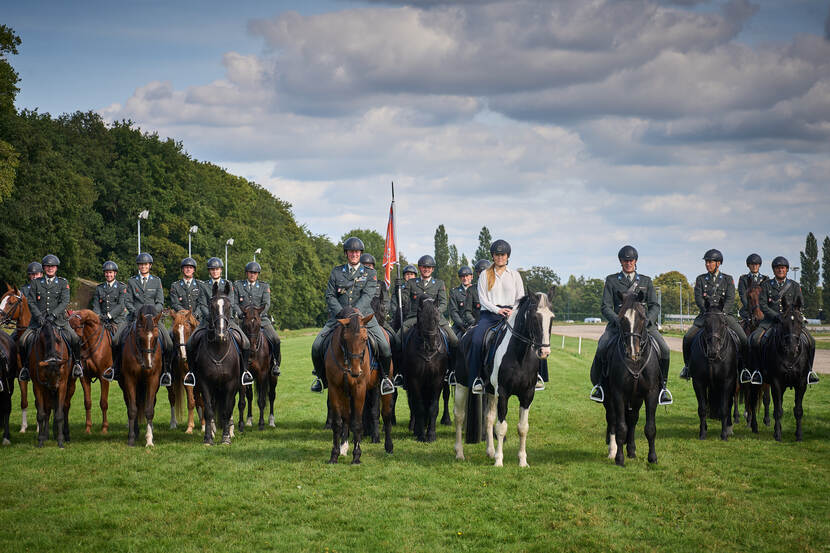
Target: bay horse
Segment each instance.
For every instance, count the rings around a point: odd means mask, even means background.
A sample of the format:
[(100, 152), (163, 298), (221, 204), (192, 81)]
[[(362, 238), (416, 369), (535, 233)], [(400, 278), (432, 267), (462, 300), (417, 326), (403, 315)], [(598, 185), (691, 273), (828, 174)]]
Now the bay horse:
[[(380, 426), (381, 412), (385, 410), (390, 413), (390, 423), (393, 427), (396, 423), (395, 411), (398, 395), (397, 386), (392, 394), (381, 395), (379, 386), (375, 386), (367, 391), (364, 407), (363, 424), (364, 434), (369, 436), (371, 443), (380, 443)], [(393, 360), (390, 366), (390, 378), (394, 378), (400, 365), (401, 352), (394, 345), (394, 335), (388, 327), (383, 324), (387, 316), (387, 292), (384, 286), (380, 286), (380, 293), (372, 299), (370, 304), (376, 319), (381, 326), (382, 331), (393, 352)]]
[(793, 304), (789, 304), (785, 296), (781, 301), (782, 313), (779, 320), (767, 333), (761, 346), (762, 369), (764, 373), (764, 379), (770, 383), (773, 404), (774, 434), (775, 441), (782, 441), (781, 419), (783, 414), (783, 393), (788, 388), (793, 388), (795, 392), (795, 401), (793, 411), (796, 422), (795, 441), (802, 441), (803, 398), (807, 387), (807, 376), (812, 364), (814, 352), (807, 338), (801, 311), (801, 298), (797, 298)]
[(155, 307), (151, 305), (143, 305), (136, 314), (135, 319), (122, 339), (122, 349), (120, 383), (127, 409), (128, 419), (128, 445), (134, 447), (140, 424), (146, 421), (145, 443), (146, 447), (154, 447), (153, 423), (154, 411), (162, 367), (162, 348), (160, 341), (158, 326), (164, 311), (156, 312)]
[[(249, 365), (254, 378), (257, 394), (257, 402), (259, 409), (258, 430), (264, 430), (265, 426), (264, 414), (267, 400), (270, 408), (268, 426), (275, 428), (274, 406), (278, 376), (272, 375), (270, 370), (271, 346), (262, 331), (262, 322), (261, 315), (266, 306), (256, 307), (248, 306), (243, 309), (243, 315), (241, 327), (246, 334), (251, 345), (251, 353), (249, 359)], [(252, 426), (251, 405), (253, 397), (251, 386), (244, 386), (246, 395), (240, 394), (243, 398), (247, 397), (249, 403), (247, 425)], [(282, 364), (281, 351), (275, 353), (278, 365)], [(240, 411), (239, 427), (243, 428), (242, 412)]]
[(184, 384), (185, 375), (190, 371), (186, 345), (193, 332), (198, 326), (198, 322), (190, 310), (183, 310), (172, 313), (171, 338), (174, 344), (173, 371), (173, 385), (168, 387), (168, 398), (171, 408), (171, 417), (170, 428), (175, 429), (178, 425), (177, 418), (182, 418), (184, 404), (186, 400), (188, 413), (186, 434), (192, 434), (195, 424), (194, 411), (197, 407), (199, 400), (193, 386)]
[[(12, 287), (7, 284), (7, 290), (0, 299), (0, 324), (5, 324), (12, 321), (16, 323), (13, 335), (17, 348), (18, 361), (16, 366), (21, 367), (24, 361), (22, 357), (23, 353), (20, 340), (31, 322), (31, 314), (26, 296), (16, 286)], [(26, 433), (28, 426), (28, 384), (25, 380), (19, 382), (20, 389), (21, 425), (19, 432)]]
[(49, 432), (48, 421), (54, 410), (53, 432), (59, 448), (63, 448), (65, 443), (70, 440), (68, 414), (71, 400), (75, 387), (75, 379), (71, 377), (71, 356), (69, 348), (54, 325), (47, 318), (33, 338), (33, 344), (29, 352), (29, 368), (37, 408), (38, 434), (38, 447), (42, 447), (48, 438)]
[(700, 422), (699, 439), (707, 439), (707, 418), (721, 419), (721, 439), (726, 441), (733, 432), (731, 409), (738, 378), (737, 374), (739, 354), (736, 342), (729, 330), (723, 309), (724, 299), (722, 298), (716, 303), (711, 303), (708, 297), (704, 299), (703, 326), (691, 346), (689, 367), (698, 404), (698, 414)]
[[(759, 399), (763, 398), (764, 412), (763, 422), (766, 426), (770, 426), (770, 386), (768, 381), (764, 381), (760, 386), (752, 383), (741, 383), (741, 379), (738, 380), (733, 420), (736, 424), (739, 420), (737, 403), (739, 396), (743, 398), (745, 406), (745, 414), (747, 422), (754, 433), (758, 433), (757, 412)], [(747, 290), (748, 304), (747, 308), (751, 315), (750, 319), (742, 320), (742, 327), (748, 337), (757, 329), (765, 316), (761, 310), (759, 300), (761, 289), (761, 284), (753, 281)], [(755, 352), (750, 351), (751, 360), (745, 360), (754, 377), (755, 371), (760, 371), (760, 360), (755, 358)], [(761, 282), (768, 278), (764, 277)]]
[[(366, 326), (374, 316), (374, 313), (364, 317), (354, 308), (345, 308), (339, 314), (338, 322), (331, 334), (331, 338), (324, 357), (328, 388), (328, 397), (333, 412), (332, 421), (333, 443), (329, 464), (337, 463), (339, 456), (347, 454), (349, 446), (348, 439), (350, 427), (353, 433), (354, 446), (352, 464), (360, 464), (361, 450), (360, 443), (363, 433), (363, 416), (366, 397), (369, 390), (379, 385), (380, 371), (371, 368), (368, 333)], [(385, 451), (391, 454), (393, 450), (391, 431), (391, 402), (386, 402), (382, 411), (385, 439)]]
[[(488, 398), (485, 431), (488, 456), (494, 460), (494, 466), (503, 466), (503, 444), (507, 429), (506, 420), (508, 401), (512, 395), (519, 399), (519, 419), (517, 428), (519, 439), (519, 466), (527, 467), (526, 441), (529, 428), (528, 417), (529, 409), (534, 397), (539, 360), (547, 358), (550, 353), (550, 331), (553, 323), (552, 298), (554, 287), (547, 294), (537, 292), (526, 295), (519, 300), (518, 306), (507, 319), (505, 334), (490, 347), (495, 349), (492, 373), (485, 379)], [(463, 460), (463, 433), (469, 389), (460, 383), (468, 381), (468, 366), (460, 360), (466, 357), (465, 348), (469, 348), (468, 332), (462, 339), (456, 364), (456, 378), (454, 412), (456, 437), (455, 444), (456, 459)], [(494, 428), (497, 440), (494, 448)]]
[(108, 396), (110, 383), (101, 377), (105, 370), (112, 366), (112, 333), (101, 321), (99, 317), (94, 311), (87, 309), (71, 312), (68, 321), (73, 330), (81, 338), (81, 363), (84, 369), (84, 374), (80, 380), (83, 389), (86, 418), (85, 433), (91, 433), (92, 422), (91, 409), (92, 411), (91, 390), (92, 379), (98, 378), (101, 388), (99, 405), (102, 412), (102, 422), (101, 433), (108, 434)]
[(10, 445), (10, 431), (9, 424), (10, 415), (12, 408), (12, 399), (14, 388), (14, 380), (18, 372), (18, 363), (17, 344), (4, 332), (0, 331), (0, 425), (2, 428), (2, 445)]
[(436, 424), (442, 390), (449, 363), (448, 347), (439, 325), (440, 314), (433, 299), (422, 295), (418, 303), (417, 321), (410, 335), (402, 356), (404, 372), (407, 376), (407, 390), (412, 422), (412, 429), (418, 441), (433, 442), (436, 438)]
[(196, 384), (204, 403), (205, 432), (204, 439), (205, 445), (214, 445), (214, 427), (221, 425), (223, 430), (222, 443), (229, 445), (231, 441), (231, 428), (235, 395), (240, 391), (242, 354), (231, 335), (230, 320), (231, 314), (230, 283), (226, 282), (221, 290), (218, 283), (214, 283), (209, 304), (209, 318), (206, 332), (200, 331), (193, 336), (188, 345), (188, 360), (192, 362), (191, 369), (196, 374)]
[(656, 433), (656, 414), (661, 386), (661, 374), (659, 364), (659, 349), (650, 339), (647, 329), (648, 320), (643, 302), (645, 298), (643, 289), (622, 294), (622, 304), (618, 314), (619, 335), (606, 351), (608, 374), (604, 404), (606, 412), (606, 439), (608, 443), (608, 456), (619, 466), (624, 466), (623, 444), (628, 458), (636, 458), (635, 430), (639, 419), (641, 407), (645, 404), (646, 421), (644, 431), (649, 446), (648, 463), (658, 463), (655, 445)]

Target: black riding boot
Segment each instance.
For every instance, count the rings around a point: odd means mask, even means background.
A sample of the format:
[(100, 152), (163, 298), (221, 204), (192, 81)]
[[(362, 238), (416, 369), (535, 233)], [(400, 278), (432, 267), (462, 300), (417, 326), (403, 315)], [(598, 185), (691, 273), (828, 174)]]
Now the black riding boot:
[(112, 366), (107, 368), (103, 373), (101, 378), (109, 382), (111, 382), (117, 379), (119, 375), (122, 348), (119, 345), (113, 344), (112, 349)]
[(312, 351), (312, 356), (313, 368), (312, 373), (315, 377), (310, 389), (311, 392), (318, 393), (322, 393), (324, 387), (321, 379), (324, 374), (325, 369), (323, 360), (319, 358), (319, 354), (315, 355)]
[(658, 401), (658, 405), (671, 405), (673, 402), (673, 396), (667, 388), (667, 381), (670, 358), (666, 358), (664, 359), (660, 359), (661, 383), (661, 388)]
[(242, 351), (242, 369), (241, 382), (243, 386), (253, 384), (254, 380), (252, 375), (249, 369), (249, 364), (250, 350), (244, 349)]
[(281, 374), (280, 366), (279, 366), (276, 353), (277, 349), (275, 344), (269, 341), (271, 353), (270, 354), (270, 360), (271, 362), (270, 367), (270, 371), (272, 376), (280, 376)]
[(598, 356), (595, 356), (590, 370), (590, 377), (592, 384), (594, 384), (589, 395), (590, 400), (600, 403), (604, 403), (604, 390), (602, 384), (602, 377), (603, 375), (602, 364)]
[(172, 386), (172, 354), (163, 351), (162, 368), (162, 373), (159, 384), (166, 387)]
[(690, 375), (689, 366), (688, 368), (690, 354), (691, 344), (692, 340), (688, 340), (684, 337), (682, 345), (683, 357), (684, 361), (684, 365), (682, 369), (678, 376), (683, 379), (688, 380), (691, 378)]
[(20, 368), (18, 376), (18, 380), (22, 382), (26, 382), (30, 380), (29, 369), (28, 371), (29, 352), (29, 348), (28, 344), (21, 344), (21, 349), (20, 356), (22, 360), (22, 364)]
[(392, 358), (391, 357), (380, 357), (380, 362), (383, 378), (381, 382), (380, 389), (382, 395), (388, 395), (393, 394), (395, 390), (395, 386), (390, 378), (391, 374), (391, 364)]

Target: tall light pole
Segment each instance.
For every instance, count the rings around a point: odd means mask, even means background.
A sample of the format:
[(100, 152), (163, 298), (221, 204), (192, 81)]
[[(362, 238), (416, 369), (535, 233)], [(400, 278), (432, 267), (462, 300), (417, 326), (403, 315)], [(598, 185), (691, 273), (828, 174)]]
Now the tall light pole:
[(797, 267), (792, 267), (791, 271), (792, 270), (794, 274), (794, 279), (792, 279), (799, 283), (798, 279), (798, 272), (800, 269), (800, 267), (795, 266)]
[(261, 254), (261, 248), (257, 248), (254, 252), (253, 261), (256, 262), (256, 256), (257, 254)]
[(188, 257), (192, 257), (191, 250), (191, 239), (192, 235), (198, 232), (198, 226), (194, 225), (189, 228), (188, 233)]
[(143, 219), (147, 219), (149, 214), (149, 210), (143, 210), (138, 214), (137, 225), (138, 249), (138, 254), (141, 254), (141, 225), (140, 221)]
[(683, 327), (683, 314), (682, 293), (682, 282), (678, 281), (676, 281), (677, 286), (678, 284), (679, 295), (680, 317), (681, 330)]
[(225, 247), (225, 278), (227, 281), (228, 277), (228, 246), (232, 246), (234, 244), (234, 240), (233, 238), (229, 238), (226, 242)]

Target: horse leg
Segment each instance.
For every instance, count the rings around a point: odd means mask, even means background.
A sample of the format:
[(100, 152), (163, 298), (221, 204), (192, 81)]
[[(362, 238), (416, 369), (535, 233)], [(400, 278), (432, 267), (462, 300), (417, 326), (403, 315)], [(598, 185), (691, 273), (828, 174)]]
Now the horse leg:
[(204, 418), (203, 424), (204, 438), (204, 444), (208, 446), (213, 446), (213, 431), (214, 415), (213, 402), (210, 389), (204, 378), (197, 378), (197, 383), (200, 387), (201, 396), (203, 401), (203, 405), (202, 409)]
[[(226, 389), (223, 404), (224, 408), (223, 418), (226, 422), (223, 429), (223, 433), (222, 444), (227, 445), (231, 444), (231, 436), (229, 424), (233, 415), (233, 400), (237, 390), (237, 386), (236, 381), (228, 384)], [(244, 394), (244, 390), (239, 389), (240, 396)], [(240, 432), (243, 432), (243, 426), (240, 422)]]
[(54, 425), (54, 434), (59, 448), (64, 448), (64, 444), (65, 438), (63, 424), (64, 426), (65, 408), (64, 402), (67, 392), (67, 382), (64, 382), (59, 385), (55, 400), (55, 412), (53, 421)]
[(647, 459), (649, 463), (657, 463), (657, 456), (655, 447), (656, 429), (656, 414), (658, 403), (658, 393), (649, 394), (649, 395), (646, 399), (646, 420), (644, 429), (644, 433), (647, 439), (649, 447), (649, 451)]
[(783, 398), (783, 390), (779, 379), (776, 377), (772, 379), (771, 387), (771, 391), (773, 406), (774, 429), (773, 434), (775, 440), (780, 442), (782, 438), (781, 419), (783, 415), (783, 410), (782, 406)]
[(258, 428), (260, 431), (265, 429), (265, 412), (267, 397), (267, 386), (269, 383), (269, 377), (266, 373), (265, 377), (260, 379), (257, 384), (257, 402), (259, 410), (259, 415)]
[(639, 418), (639, 414), (643, 401), (637, 398), (631, 399), (630, 408), (626, 412), (627, 419), (626, 424), (627, 428), (626, 439), (626, 451), (627, 457), (632, 459), (636, 458), (636, 449), (635, 436), (636, 428)]
[(91, 411), (92, 407), (91, 394), (91, 381), (85, 374), (80, 379), (84, 396), (84, 403), (86, 418), (85, 431), (86, 435), (91, 433), (92, 422)]
[(19, 385), (21, 396), (20, 404), (21, 410), (21, 426), (19, 432), (21, 433), (25, 433), (28, 427), (27, 417), (28, 399), (28, 381), (19, 381)]
[(160, 373), (150, 375), (148, 383), (146, 381), (145, 412), (146, 423), (145, 438), (145, 447), (154, 447), (154, 430), (153, 425), (155, 404), (159, 387)]
[(167, 388), (168, 397), (170, 408), (170, 429), (176, 429), (178, 424), (175, 413), (175, 407), (179, 399), (177, 396), (177, 391), (178, 385), (172, 385)]
[(427, 415), (422, 392), (422, 387), (418, 383), (412, 382), (407, 392), (410, 399), (410, 406), (412, 410), (411, 415), (411, 419), (414, 423), (413, 431), (417, 441), (423, 442), (426, 441), (425, 432), (425, 423)]
[(186, 429), (185, 434), (192, 434), (195, 425), (194, 414), (195, 404), (195, 400), (194, 393), (192, 387), (188, 386), (189, 387), (185, 387), (187, 398), (188, 420)]
[(384, 443), (384, 448), (387, 454), (391, 454), (393, 451), (393, 445), (391, 432), (393, 409), (393, 399), (392, 395), (380, 396), (381, 412), (383, 418), (384, 436), (385, 436)]
[(71, 399), (74, 394), (75, 388), (75, 383), (72, 378), (68, 383), (67, 390), (64, 401), (64, 409), (63, 430), (65, 442), (70, 442), (70, 433), (69, 416), (71, 404)]
[(731, 411), (732, 404), (731, 403), (733, 395), (726, 391), (730, 389), (727, 384), (720, 396), (720, 403), (722, 428), (721, 433), (721, 440), (726, 441), (728, 440), (728, 436), (733, 433)]
[(50, 413), (46, 405), (46, 399), (45, 394), (39, 401), (37, 398), (37, 390), (35, 390), (38, 431), (38, 447), (43, 447), (44, 443), (48, 438), (48, 421)]
[(699, 428), (699, 440), (705, 440), (707, 436), (707, 422), (706, 418), (707, 416), (706, 393), (705, 385), (698, 380), (693, 380), (693, 384), (698, 404)]
[[(429, 442), (434, 442), (436, 439), (436, 424), (438, 417), (443, 386), (433, 390), (429, 400), (427, 426), (426, 441)], [(445, 409), (445, 415), (448, 415)]]
[(609, 395), (609, 388), (606, 386), (606, 398), (603, 403), (606, 415), (606, 441), (608, 449), (608, 459), (612, 460), (616, 458), (617, 447), (616, 436), (616, 423), (614, 407)]
[(758, 396), (760, 389), (758, 386), (752, 385), (751, 384), (745, 387), (745, 403), (748, 421), (748, 423), (753, 433), (758, 433), (757, 413), (758, 403)]
[(253, 404), (253, 385), (249, 385), (245, 390), (246, 397), (247, 401), (247, 411), (246, 424), (249, 428), (253, 426), (252, 412)]
[(500, 394), (498, 396), (494, 396), (491, 400), (497, 398), (497, 406), (498, 422), (495, 427), (497, 440), (494, 466), (500, 467), (503, 466), (503, 445), (507, 430), (507, 423), (506, 419), (507, 409), (507, 397)]
[(99, 406), (102, 412), (102, 425), (101, 430), (102, 434), (107, 434), (109, 425), (108, 420), (108, 397), (110, 384), (107, 380), (100, 379), (100, 395)]
[[(340, 399), (340, 407), (339, 409), (341, 421), (340, 430), (340, 454), (344, 456), (347, 455), (349, 448), (349, 435), (351, 424), (352, 410), (351, 412), (350, 400), (347, 396)], [(347, 385), (345, 381), (343, 385)]]
[(740, 422), (739, 404), (740, 400), (740, 385), (736, 383), (735, 390), (733, 396), (733, 413), (732, 420), (735, 425)]
[[(342, 429), (343, 420), (338, 411), (331, 407), (329, 408), (330, 414), (333, 444), (330, 458), (328, 462), (330, 464), (336, 464), (341, 453)], [(332, 392), (332, 383), (329, 383), (329, 401), (330, 403)]]
[(492, 459), (496, 459), (496, 454), (493, 437), (495, 423), (497, 415), (497, 397), (492, 394), (488, 394), (488, 399), (489, 399), (487, 407), (485, 432), (486, 436), (486, 455)]
[[(245, 417), (244, 419), (246, 403), (247, 395), (247, 389), (251, 386), (249, 385), (247, 386), (242, 386), (239, 391), (238, 406), (239, 415), (238, 424), (240, 433), (244, 433), (245, 423)], [(233, 413), (231, 412), (231, 418)], [(233, 403), (231, 400), (231, 404)]]
[(802, 428), (803, 408), (802, 404), (806, 389), (806, 377), (794, 387), (795, 395), (795, 401), (793, 409), (793, 412), (796, 423), (796, 428), (795, 437), (797, 442), (802, 441)]
[(324, 426), (325, 429), (329, 429), (333, 428), (333, 419), (335, 414), (331, 402), (331, 398), (330, 395), (327, 399), (327, 417)]
[(624, 441), (626, 440), (627, 434), (626, 411), (626, 404), (620, 391), (616, 391), (612, 397), (612, 401), (615, 414), (616, 426), (615, 437), (617, 445), (617, 449), (615, 457), (615, 463), (619, 466), (624, 466), (625, 462), (623, 452)]
[(526, 442), (529, 429), (529, 423), (528, 419), (529, 411), (529, 405), (526, 407), (520, 405), (519, 412), (519, 419), (517, 429), (519, 440), (519, 448), (518, 455), (520, 467), (528, 467), (526, 448)]
[(360, 464), (360, 459), (362, 452), (360, 445), (363, 433), (363, 414), (367, 390), (366, 389), (367, 385), (365, 381), (353, 391), (353, 409), (352, 413), (354, 445), (353, 450), (353, 457), (352, 464)]
[(450, 391), (448, 382), (442, 381), (441, 395), (443, 399), (443, 415), (441, 419), (440, 424), (446, 426), (451, 426), (452, 424), (449, 411), (449, 403)]
[(466, 404), (468, 396), (468, 388), (460, 384), (456, 384), (455, 389), (454, 411), (455, 421), (455, 447), (456, 459), (461, 460), (465, 459), (463, 448), (463, 431), (465, 422), (466, 408)]
[(268, 395), (269, 401), (269, 408), (270, 412), (269, 417), (269, 426), (275, 429), (274, 405), (276, 393), (277, 377), (269, 377), (269, 391)]
[(770, 413), (769, 409), (770, 405), (770, 386), (768, 382), (763, 383), (763, 395), (764, 415), (763, 422), (765, 426), (770, 427)]

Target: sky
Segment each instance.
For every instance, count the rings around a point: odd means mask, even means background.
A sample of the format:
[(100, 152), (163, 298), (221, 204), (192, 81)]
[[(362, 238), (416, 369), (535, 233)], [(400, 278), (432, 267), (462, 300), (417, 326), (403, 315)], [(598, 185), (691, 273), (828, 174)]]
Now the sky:
[(157, 0), (33, 1), (5, 5), (0, 22), (12, 27), (24, 43), (10, 60), (21, 76), (17, 107), (52, 113), (95, 110), (108, 121), (129, 119), (145, 131), (180, 140), (189, 154), (256, 182), (291, 204), (297, 222), (336, 241), (351, 228), (371, 228), (384, 235), (393, 181), (395, 185), (399, 249), (411, 260), (432, 252), (435, 229), (442, 223), (459, 252), (472, 257), (482, 225), (512, 244), (511, 267), (549, 266), (565, 280), (570, 274), (600, 278), (619, 269), (615, 253), (627, 243), (640, 250), (639, 271), (653, 275), (678, 269), (691, 279), (704, 271), (702, 256), (710, 247), (722, 250), (725, 260), (723, 271), (738, 276), (749, 253), (760, 253), (767, 275), (772, 257), (785, 255), (795, 267), (809, 231), (822, 243), (830, 228), (830, 2), (801, 0), (573, 0), (271, 1)]

